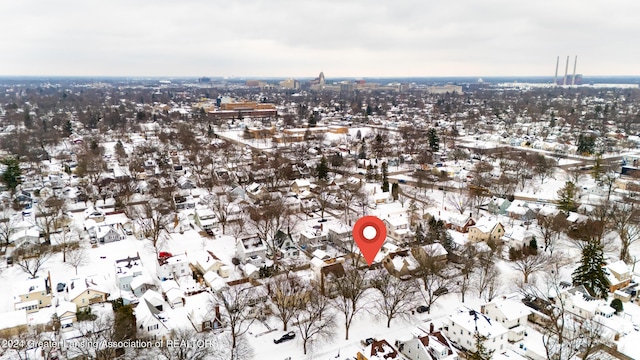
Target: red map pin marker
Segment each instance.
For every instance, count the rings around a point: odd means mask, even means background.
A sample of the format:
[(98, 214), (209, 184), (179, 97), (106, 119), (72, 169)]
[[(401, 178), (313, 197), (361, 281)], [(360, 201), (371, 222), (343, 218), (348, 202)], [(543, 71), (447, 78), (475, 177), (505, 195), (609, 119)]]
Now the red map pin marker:
[(375, 216), (364, 216), (356, 222), (353, 228), (353, 237), (369, 266), (371, 265), (375, 257), (381, 248), (386, 238), (386, 227), (383, 222)]

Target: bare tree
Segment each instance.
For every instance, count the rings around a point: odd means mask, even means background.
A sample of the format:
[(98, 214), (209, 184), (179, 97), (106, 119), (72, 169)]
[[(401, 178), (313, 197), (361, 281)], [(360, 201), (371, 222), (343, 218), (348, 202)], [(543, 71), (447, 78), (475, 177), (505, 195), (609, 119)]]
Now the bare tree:
[[(77, 343), (72, 346), (67, 346), (66, 350), (68, 358), (84, 357), (99, 360), (106, 360), (116, 358), (116, 347), (107, 347), (107, 342), (114, 340), (115, 331), (114, 328), (114, 320), (113, 315), (108, 314), (96, 318), (95, 320), (78, 322), (73, 326), (82, 336), (67, 341)], [(97, 345), (95, 346), (81, 346), (83, 341)]]
[(433, 304), (442, 296), (448, 292), (454, 283), (454, 276), (450, 273), (446, 267), (446, 262), (439, 259), (433, 254), (429, 254), (423, 251), (412, 251), (418, 264), (415, 275), (416, 277), (413, 282), (413, 286), (425, 302), (430, 311)]
[(67, 264), (75, 269), (76, 276), (78, 273), (78, 267), (88, 265), (89, 261), (88, 254), (85, 247), (81, 246), (75, 249), (70, 251), (67, 258)]
[(150, 241), (156, 252), (156, 255), (158, 252), (158, 243), (162, 232), (166, 230), (166, 226), (172, 221), (172, 212), (170, 206), (160, 199), (152, 199), (145, 203), (142, 207), (137, 209), (138, 225), (144, 237)]
[(0, 242), (5, 249), (9, 244), (14, 233), (15, 233), (18, 222), (18, 218), (13, 215), (15, 214), (6, 208), (0, 212)]
[(330, 300), (326, 297), (322, 295), (320, 290), (314, 285), (308, 295), (308, 300), (299, 312), (297, 312), (294, 318), (301, 337), (303, 342), (303, 351), (306, 356), (309, 346), (313, 346), (316, 341), (331, 339), (335, 334), (336, 320), (335, 315), (330, 309)]
[(410, 282), (401, 280), (393, 276), (389, 276), (385, 269), (376, 271), (372, 283), (372, 287), (378, 291), (375, 302), (375, 307), (379, 313), (384, 315), (387, 319), (387, 326), (389, 329), (392, 319), (398, 317), (406, 316), (414, 304), (413, 300), (415, 296), (415, 288)]
[(464, 304), (466, 293), (470, 290), (471, 286), (471, 276), (473, 272), (477, 265), (477, 251), (475, 247), (472, 243), (466, 243), (461, 258), (461, 262), (460, 273), (457, 281), (458, 289), (461, 294), (461, 300)]
[(640, 224), (637, 210), (633, 210), (633, 206), (618, 205), (613, 207), (611, 210), (611, 227), (618, 233), (621, 243), (619, 257), (623, 262), (630, 263), (631, 261), (631, 256), (629, 252), (630, 246), (640, 240)]
[(549, 256), (543, 254), (533, 255), (523, 256), (516, 260), (512, 264), (512, 268), (518, 271), (523, 275), (524, 279), (524, 283), (528, 283), (531, 275), (537, 272), (545, 270), (549, 261)]
[(539, 227), (541, 231), (544, 242), (544, 251), (549, 250), (550, 254), (553, 254), (554, 246), (562, 231), (562, 229), (566, 228), (566, 220), (562, 214), (559, 214), (555, 216), (546, 216), (538, 215), (537, 219)]
[(222, 231), (224, 235), (226, 230), (226, 226), (228, 222), (230, 210), (230, 205), (228, 200), (226, 196), (217, 195), (210, 203), (210, 205), (214, 212), (219, 224), (222, 226)]
[(56, 196), (51, 196), (44, 201), (36, 205), (36, 224), (45, 238), (45, 241), (50, 243), (51, 239), (51, 234), (57, 231), (63, 224), (63, 212), (66, 206), (65, 200)]
[(500, 272), (490, 255), (492, 254), (484, 253), (478, 257), (479, 272), (476, 275), (476, 287), (480, 297), (484, 297), (486, 301), (491, 301), (498, 291), (500, 285), (499, 280)]
[[(0, 355), (10, 354), (13, 353), (19, 360), (27, 360), (31, 358), (30, 353), (33, 354), (34, 350), (34, 344), (41, 340), (42, 331), (41, 327), (32, 325), (27, 327), (26, 329), (21, 329), (14, 332), (4, 332), (0, 337)], [(16, 358), (10, 356), (6, 358)]]
[(605, 172), (601, 178), (602, 183), (603, 183), (607, 190), (607, 196), (606, 200), (609, 201), (610, 197), (613, 192), (617, 187), (617, 179), (619, 178), (619, 174), (618, 173), (611, 170)]
[(61, 251), (63, 255), (63, 262), (67, 262), (67, 254), (71, 251), (79, 246), (79, 237), (78, 230), (75, 226), (71, 225), (72, 226), (64, 226), (60, 232), (56, 234), (57, 236), (57, 241), (54, 247), (55, 251)]
[(549, 178), (553, 178), (555, 173), (556, 167), (556, 161), (541, 154), (537, 154), (534, 158), (533, 163), (533, 170), (534, 174), (538, 176), (542, 185), (545, 179)]
[(345, 269), (345, 276), (335, 280), (335, 288), (337, 296), (333, 300), (333, 306), (345, 316), (345, 339), (349, 340), (349, 329), (356, 314), (363, 309), (363, 296), (366, 290), (365, 280), (362, 274), (355, 268), (348, 269)]
[(303, 280), (293, 273), (291, 272), (284, 275), (273, 277), (268, 281), (267, 286), (272, 302), (276, 309), (276, 315), (282, 322), (284, 331), (287, 331), (287, 327), (289, 323), (301, 310), (307, 300), (308, 293), (308, 289)]
[(15, 258), (14, 263), (33, 278), (37, 278), (37, 274), (44, 264), (48, 261), (51, 256), (51, 253), (49, 247), (37, 245), (35, 246), (23, 246), (15, 250), (13, 254), (14, 258)]
[(451, 205), (453, 208), (461, 214), (463, 214), (471, 207), (472, 203), (472, 198), (465, 193), (461, 191), (454, 193), (449, 193), (447, 196), (447, 204)]
[(239, 359), (237, 355), (239, 340), (248, 330), (255, 319), (250, 312), (250, 304), (252, 304), (254, 289), (249, 286), (236, 285), (222, 290), (215, 293), (214, 299), (211, 308), (221, 305), (223, 310), (222, 315), (222, 322), (228, 326), (231, 334), (231, 360)]

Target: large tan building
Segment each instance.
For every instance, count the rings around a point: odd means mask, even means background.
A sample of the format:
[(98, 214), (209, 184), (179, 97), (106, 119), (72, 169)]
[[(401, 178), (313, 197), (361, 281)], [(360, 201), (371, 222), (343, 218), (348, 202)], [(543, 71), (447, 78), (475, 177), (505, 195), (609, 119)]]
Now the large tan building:
[(47, 307), (51, 305), (51, 283), (50, 276), (46, 276), (48, 277), (31, 279), (23, 282), (19, 282), (18, 287), (16, 290), (14, 300), (14, 310), (20, 310), (24, 309), (28, 313), (35, 312), (42, 308)]

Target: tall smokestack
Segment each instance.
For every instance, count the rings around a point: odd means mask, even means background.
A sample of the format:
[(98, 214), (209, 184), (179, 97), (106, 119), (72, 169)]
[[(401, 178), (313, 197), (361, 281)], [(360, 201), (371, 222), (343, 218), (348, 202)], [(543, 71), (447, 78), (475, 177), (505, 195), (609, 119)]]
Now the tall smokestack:
[(575, 57), (573, 72), (572, 80), (571, 85), (575, 85), (576, 70), (577, 64), (577, 54)]
[(564, 79), (563, 80), (563, 85), (567, 85), (568, 69), (570, 56), (567, 56), (565, 71)]
[(557, 79), (559, 64), (559, 56), (557, 56), (557, 59), (555, 72), (554, 81), (554, 85), (557, 85)]

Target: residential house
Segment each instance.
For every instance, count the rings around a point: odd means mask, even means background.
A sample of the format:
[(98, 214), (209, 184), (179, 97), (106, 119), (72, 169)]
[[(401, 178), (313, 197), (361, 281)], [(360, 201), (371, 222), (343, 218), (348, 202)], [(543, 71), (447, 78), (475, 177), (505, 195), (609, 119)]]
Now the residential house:
[(470, 216), (472, 215), (467, 216), (461, 215), (452, 215), (447, 218), (445, 222), (445, 226), (447, 229), (451, 229), (461, 233), (467, 233), (469, 228), (476, 224), (475, 220)]
[(519, 300), (511, 298), (501, 297), (491, 302), (481, 306), (481, 312), (486, 315), (495, 322), (501, 323), (504, 327), (508, 329), (508, 341), (515, 342), (522, 340), (526, 331), (527, 321), (528, 317), (531, 313), (530, 309)]
[(134, 277), (142, 275), (143, 270), (143, 266), (139, 255), (135, 256), (129, 256), (123, 259), (115, 261), (115, 268), (116, 280), (118, 288), (122, 290), (128, 291), (132, 290), (130, 285)]
[(401, 356), (395, 348), (389, 344), (386, 340), (382, 339), (383, 340), (375, 340), (369, 344), (361, 351), (357, 353), (356, 360), (378, 360), (397, 359), (401, 359)]
[(148, 290), (155, 290), (156, 286), (152, 278), (148, 274), (144, 273), (134, 277), (130, 284), (130, 289), (133, 293), (138, 298), (144, 294)]
[(485, 242), (492, 241), (496, 242), (501, 239), (504, 234), (504, 228), (502, 224), (496, 220), (492, 218), (481, 218), (475, 225), (469, 228), (469, 240), (473, 242)]
[(101, 243), (108, 243), (118, 241), (125, 239), (125, 235), (122, 229), (116, 224), (105, 225), (95, 226), (87, 229), (90, 236), (90, 239), (95, 240)]
[(491, 320), (489, 317), (477, 311), (467, 308), (459, 308), (452, 314), (447, 317), (445, 329), (448, 338), (455, 342), (467, 351), (476, 351), (476, 342), (475, 337), (476, 331), (481, 335), (487, 338), (484, 344), (489, 351), (493, 350), (495, 355), (501, 353), (506, 350), (508, 338), (508, 330), (501, 324)]
[(487, 206), (487, 209), (491, 214), (496, 215), (506, 215), (507, 210), (511, 204), (512, 203), (508, 200), (504, 198), (494, 197), (489, 202)]
[(185, 303), (185, 295), (183, 291), (175, 280), (167, 280), (161, 282), (160, 287), (163, 295), (168, 304), (173, 308), (183, 307)]
[(217, 218), (215, 212), (211, 209), (207, 207), (200, 207), (195, 209), (194, 220), (195, 224), (205, 231), (211, 235), (213, 234), (213, 230), (217, 222)]
[(627, 287), (631, 282), (631, 270), (628, 265), (621, 260), (612, 263), (604, 266), (605, 268), (610, 285), (610, 292), (614, 292), (617, 290)]
[(45, 277), (40, 277), (23, 281), (17, 281), (16, 286), (14, 300), (14, 310), (26, 310), (27, 313), (31, 313), (37, 311), (42, 308), (50, 306), (52, 298), (51, 289), (51, 282), (49, 275)]
[(103, 286), (98, 284), (98, 277), (88, 277), (83, 279), (81, 278), (72, 279), (69, 284), (66, 290), (67, 292), (67, 296), (68, 301), (74, 303), (80, 309), (85, 308), (92, 304), (106, 302), (109, 294)]
[(611, 317), (615, 312), (615, 310), (609, 306), (605, 300), (597, 299), (589, 295), (588, 291), (581, 285), (561, 291), (556, 300), (558, 303), (562, 301), (564, 302), (564, 309), (568, 312), (583, 318), (591, 318), (597, 315), (601, 315), (605, 317)]
[(419, 263), (417, 261), (409, 250), (399, 250), (401, 251), (391, 252), (386, 255), (382, 261), (383, 265), (392, 276), (402, 279), (410, 279), (419, 267)]
[(209, 292), (203, 292), (187, 297), (185, 306), (184, 306), (187, 312), (187, 317), (196, 330), (199, 332), (222, 329), (224, 325), (220, 312), (220, 306), (216, 305), (211, 310), (211, 305), (214, 300), (213, 295)]
[(267, 248), (263, 241), (257, 236), (251, 236), (240, 239), (237, 242), (237, 251), (236, 253), (239, 259), (244, 263), (251, 263), (256, 266), (259, 267), (263, 266), (265, 261), (267, 252)]
[[(278, 231), (271, 242), (275, 248), (277, 258), (288, 258), (295, 257), (299, 256), (300, 251), (294, 242), (290, 234), (287, 234), (282, 231)], [(273, 254), (270, 254), (267, 250), (267, 256), (273, 257)]]
[(514, 200), (506, 210), (506, 215), (513, 219), (521, 220), (524, 221), (528, 221), (534, 219), (536, 215), (535, 211), (529, 207), (527, 203), (521, 200)]
[(292, 183), (290, 187), (291, 191), (297, 194), (300, 194), (311, 191), (311, 185), (308, 179), (297, 179), (292, 182)]
[(300, 233), (298, 243), (301, 249), (310, 252), (312, 252), (318, 249), (326, 249), (326, 243), (329, 239), (329, 231), (324, 230), (324, 223), (310, 227), (308, 227)]
[(164, 252), (160, 252), (156, 264), (157, 275), (160, 280), (175, 279), (184, 276), (191, 276), (192, 274), (189, 261), (185, 254), (173, 255), (170, 253)]
[(152, 290), (148, 290), (140, 299), (139, 303), (136, 307), (134, 311), (136, 319), (136, 325), (139, 332), (144, 333), (153, 340), (165, 340), (170, 333), (172, 329), (168, 326), (167, 322), (169, 318), (165, 311), (171, 306), (164, 300), (160, 294)]
[(380, 192), (373, 195), (375, 204), (383, 204), (392, 202), (392, 197), (390, 192)]
[(352, 227), (340, 221), (336, 221), (332, 222), (327, 222), (328, 234), (328, 240), (334, 245), (341, 249), (346, 249), (350, 248), (353, 243), (352, 234)]
[(409, 222), (407, 217), (403, 216), (394, 216), (383, 219), (383, 221), (386, 227), (387, 231), (387, 237), (397, 242), (406, 242), (410, 241), (413, 235), (409, 227)]
[(441, 262), (447, 262), (448, 252), (441, 243), (433, 243), (413, 248), (412, 251), (414, 257), (418, 259), (425, 259), (429, 258), (434, 261)]
[(515, 226), (508, 230), (502, 238), (503, 243), (508, 246), (506, 247), (517, 249), (521, 249), (525, 246), (529, 246), (530, 242), (534, 238), (533, 233), (522, 226)]
[(435, 331), (432, 322), (430, 325), (430, 331), (426, 333), (422, 331), (414, 335), (411, 339), (398, 342), (398, 348), (399, 352), (410, 360), (459, 360), (458, 352), (445, 334), (441, 331)]
[(75, 303), (62, 300), (56, 307), (56, 315), (60, 323), (60, 329), (63, 331), (67, 331), (72, 329), (74, 324), (77, 320), (76, 313), (77, 315), (77, 306)]
[(194, 266), (202, 275), (210, 271), (217, 273), (224, 264), (217, 256), (210, 251), (198, 251), (194, 256)]

